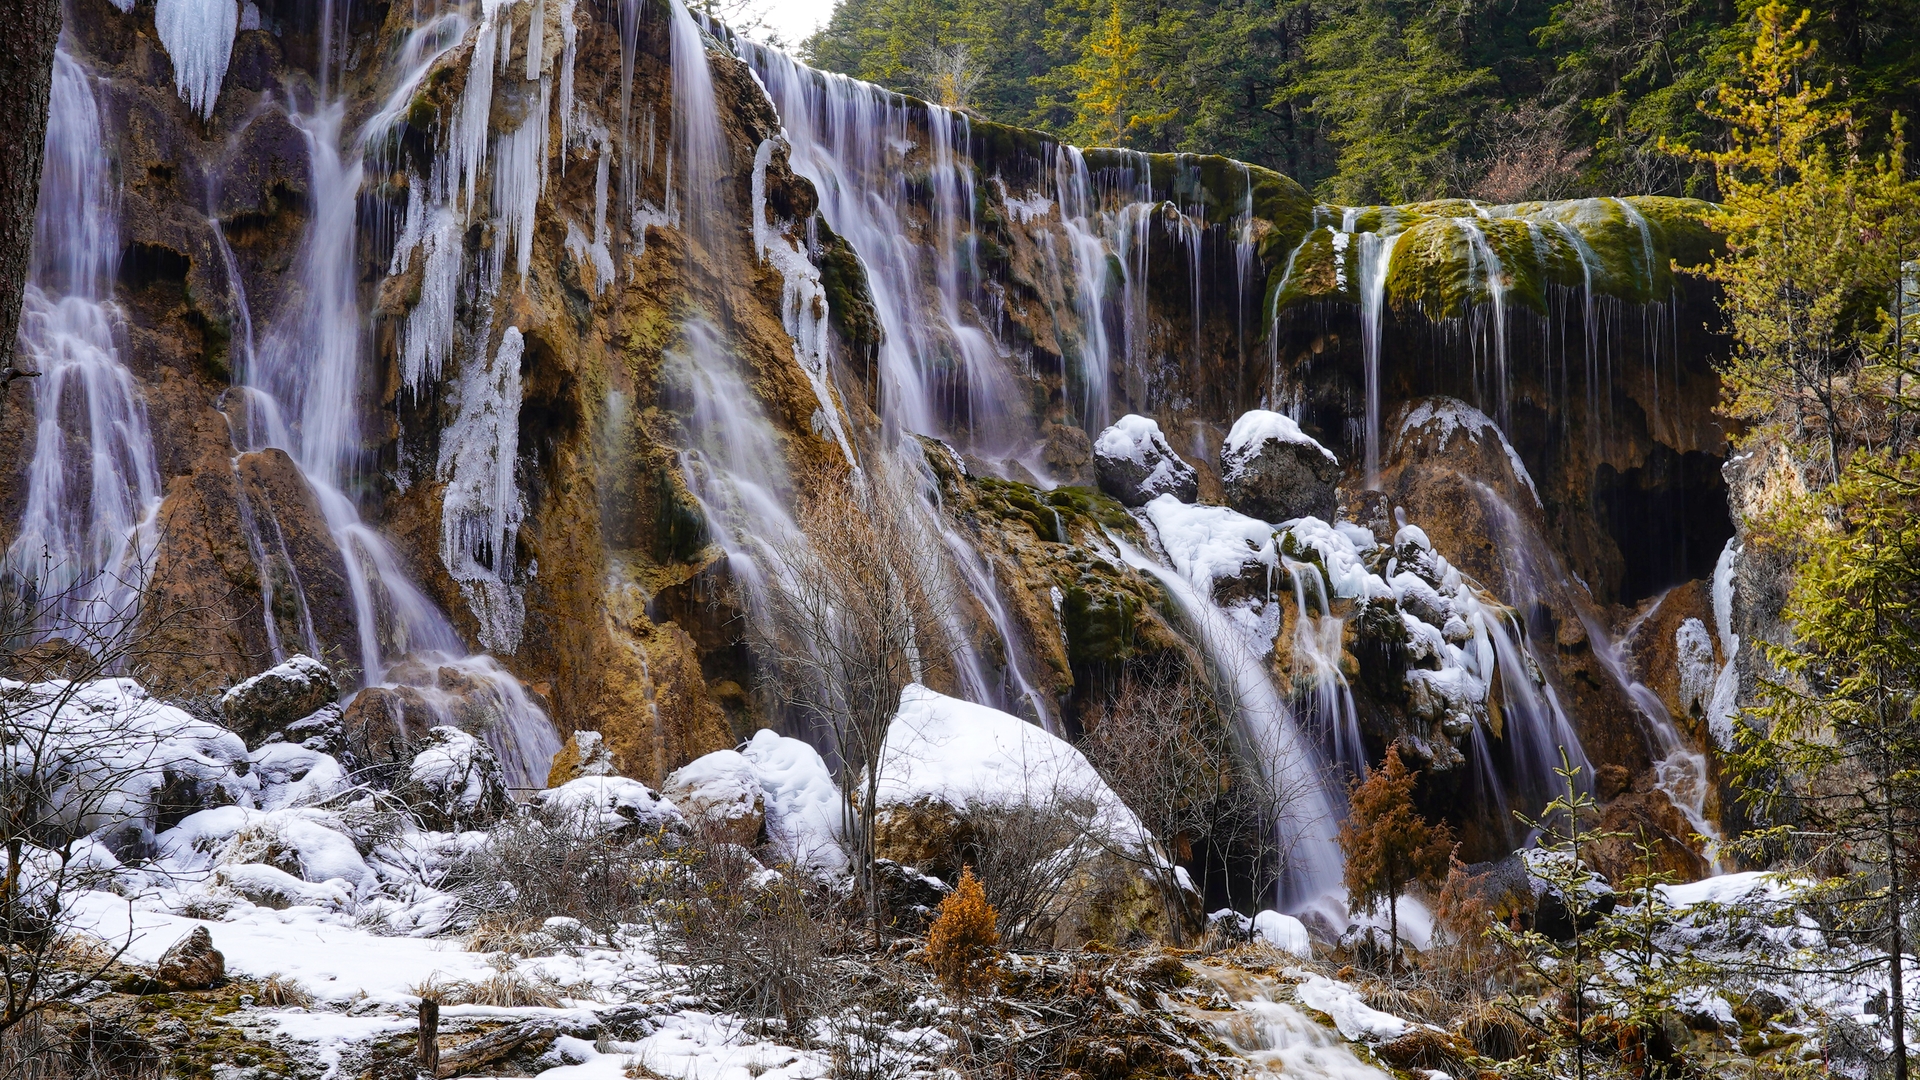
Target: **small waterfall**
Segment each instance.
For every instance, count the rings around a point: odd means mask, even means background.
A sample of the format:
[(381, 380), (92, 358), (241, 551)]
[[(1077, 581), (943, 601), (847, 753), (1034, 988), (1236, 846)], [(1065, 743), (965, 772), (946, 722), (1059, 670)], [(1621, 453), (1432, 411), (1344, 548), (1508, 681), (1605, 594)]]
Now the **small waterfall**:
[(1212, 580), (1204, 571), (1192, 570), (1201, 582), (1166, 567), (1110, 533), (1123, 562), (1160, 582), (1190, 625), (1218, 683), (1231, 700), (1234, 717), (1269, 781), (1285, 791), (1288, 804), (1275, 841), (1284, 871), (1275, 902), (1285, 911), (1312, 907), (1344, 907), (1343, 860), (1336, 838), (1338, 816), (1322, 765), (1308, 740), (1303, 737), (1263, 658), (1271, 646), (1271, 630), (1262, 641), (1259, 633), (1220, 607), (1211, 596)]
[(1097, 197), (1082, 150), (1064, 143), (1055, 151), (1055, 189), (1063, 226), (1070, 242), (1075, 280), (1074, 302), (1081, 329), (1079, 361), (1082, 396), (1079, 420), (1091, 437), (1111, 423), (1110, 385), (1112, 358), (1105, 308), (1111, 288), (1107, 246), (1094, 219), (1098, 212)]
[(106, 143), (89, 73), (63, 48), (56, 52), (30, 278), (25, 289), (18, 342), (19, 366), (38, 375), (32, 382), (35, 423), (25, 509), (18, 534), (6, 553), (6, 575), (22, 583), (22, 599), (47, 635), (64, 637), (95, 650), (111, 647), (137, 609), (154, 555), (150, 527), (162, 497), (144, 400), (118, 349), (121, 315), (111, 297), (120, 255), (117, 191), (105, 153)]
[(1361, 736), (1357, 710), (1350, 687), (1341, 669), (1345, 620), (1331, 613), (1331, 588), (1317, 565), (1282, 557), (1282, 566), (1292, 582), (1296, 608), (1295, 632), (1292, 647), (1294, 695), (1308, 705), (1309, 727), (1321, 735), (1325, 755), (1350, 777), (1365, 778), (1371, 768)]

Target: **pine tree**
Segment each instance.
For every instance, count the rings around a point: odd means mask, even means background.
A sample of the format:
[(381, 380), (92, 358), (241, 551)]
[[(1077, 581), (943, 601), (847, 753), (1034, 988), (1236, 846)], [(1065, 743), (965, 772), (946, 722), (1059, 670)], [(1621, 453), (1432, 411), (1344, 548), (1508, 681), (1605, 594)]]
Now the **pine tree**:
[(1791, 852), (1811, 868), (1831, 870), (1803, 899), (1835, 912), (1833, 932), (1881, 954), (1886, 973), (1895, 1080), (1908, 1078), (1904, 964), (1912, 951), (1906, 924), (1914, 917), (1920, 868), (1920, 661), (1920, 455), (1857, 454), (1834, 485), (1766, 522), (1767, 533), (1800, 563), (1784, 616), (1793, 630), (1793, 644), (1765, 648), (1777, 675), (1761, 681), (1759, 704), (1746, 714), (1730, 764), (1760, 814), (1781, 824), (1747, 838), (1749, 849)]
[(999, 941), (996, 925), (998, 914), (986, 899), (984, 889), (970, 867), (966, 867), (956, 888), (940, 903), (938, 915), (930, 928), (926, 950), (929, 964), (943, 984), (957, 996), (970, 996), (991, 986), (995, 979), (994, 959)]
[(1351, 791), (1351, 813), (1341, 827), (1339, 840), (1346, 857), (1345, 879), (1351, 902), (1370, 906), (1383, 899), (1388, 905), (1391, 942), (1390, 965), (1396, 961), (1399, 951), (1397, 901), (1411, 883), (1437, 887), (1446, 879), (1454, 846), (1451, 830), (1445, 823), (1430, 824), (1415, 807), (1411, 795), (1419, 777), (1404, 767), (1396, 747), (1389, 748), (1383, 765), (1364, 782), (1356, 781)]

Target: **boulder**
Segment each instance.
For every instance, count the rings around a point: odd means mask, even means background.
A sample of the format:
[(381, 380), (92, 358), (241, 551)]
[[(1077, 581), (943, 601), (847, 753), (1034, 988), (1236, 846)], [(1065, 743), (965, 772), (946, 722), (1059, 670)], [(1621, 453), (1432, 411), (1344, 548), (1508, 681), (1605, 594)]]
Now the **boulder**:
[(309, 656), (297, 655), (232, 687), (221, 697), (221, 710), (228, 723), (251, 744), (268, 734), (309, 716), (338, 697), (339, 691), (332, 674), (325, 664)]
[(547, 781), (548, 788), (557, 788), (579, 777), (616, 775), (618, 771), (600, 733), (593, 731), (576, 731), (554, 756)]
[(1275, 412), (1256, 410), (1243, 414), (1232, 427), (1223, 448), (1221, 460), (1222, 475), (1227, 501), (1235, 510), (1252, 517), (1275, 522), (1310, 516), (1331, 522), (1336, 514), (1336, 487), (1342, 471), (1335, 455), (1302, 431), (1294, 420)]
[(1304, 923), (1296, 917), (1270, 910), (1263, 910), (1252, 919), (1252, 932), (1267, 945), (1300, 958), (1312, 959), (1312, 947), (1310, 935)]
[(225, 982), (225, 964), (223, 954), (213, 947), (209, 930), (204, 926), (198, 926), (192, 932), (169, 948), (161, 957), (156, 968), (156, 981), (173, 990), (204, 990), (216, 987)]
[(1582, 859), (1610, 881), (1623, 884), (1650, 872), (1666, 874), (1673, 883), (1688, 883), (1707, 877), (1711, 866), (1690, 842), (1695, 830), (1663, 791), (1650, 790), (1622, 795), (1604, 806), (1597, 832), (1603, 837), (1582, 850)]
[(753, 765), (737, 750), (722, 750), (702, 756), (668, 776), (662, 792), (693, 822), (702, 825), (720, 840), (751, 848), (758, 842), (765, 817), (765, 796)]
[(1196, 470), (1175, 453), (1154, 420), (1130, 413), (1103, 431), (1093, 445), (1094, 468), (1100, 489), (1129, 507), (1139, 507), (1163, 494), (1170, 494), (1184, 502), (1192, 502), (1198, 497), (1198, 475)]
[(589, 776), (576, 779), (561, 786), (536, 793), (529, 799), (529, 804), (540, 818), (553, 825), (569, 825), (590, 833), (634, 837), (664, 831), (685, 831), (685, 819), (673, 802), (660, 796), (640, 782), (617, 776)]
[(499, 820), (507, 811), (510, 801), (502, 767), (491, 749), (475, 736), (454, 727), (442, 725), (431, 729), (409, 764), (407, 780), (400, 787), (403, 798), (427, 828), (448, 831), (485, 827)]

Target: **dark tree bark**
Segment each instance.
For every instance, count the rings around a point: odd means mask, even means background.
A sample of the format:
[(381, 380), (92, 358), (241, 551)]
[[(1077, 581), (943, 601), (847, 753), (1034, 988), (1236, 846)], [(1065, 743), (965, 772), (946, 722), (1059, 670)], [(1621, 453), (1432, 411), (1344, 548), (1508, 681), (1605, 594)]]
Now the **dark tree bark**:
[(0, 73), (0, 167), (0, 392), (11, 382), (23, 290), (29, 275), (47, 118), (52, 65), (61, 27), (61, 0), (0, 0)]

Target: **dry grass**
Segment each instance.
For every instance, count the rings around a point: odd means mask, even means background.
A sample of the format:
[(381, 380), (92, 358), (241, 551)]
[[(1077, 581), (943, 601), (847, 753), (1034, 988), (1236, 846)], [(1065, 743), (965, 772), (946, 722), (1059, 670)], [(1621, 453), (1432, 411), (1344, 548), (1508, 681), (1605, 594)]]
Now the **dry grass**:
[(501, 971), (477, 980), (445, 979), (437, 973), (410, 988), (410, 992), (423, 999), (435, 1001), (443, 1005), (472, 1004), (499, 1007), (533, 1007), (560, 1008), (569, 989), (547, 980), (512, 971)]
[(254, 994), (256, 1005), (267, 1008), (310, 1008), (314, 1002), (313, 996), (290, 975), (276, 972), (268, 974), (258, 985)]

